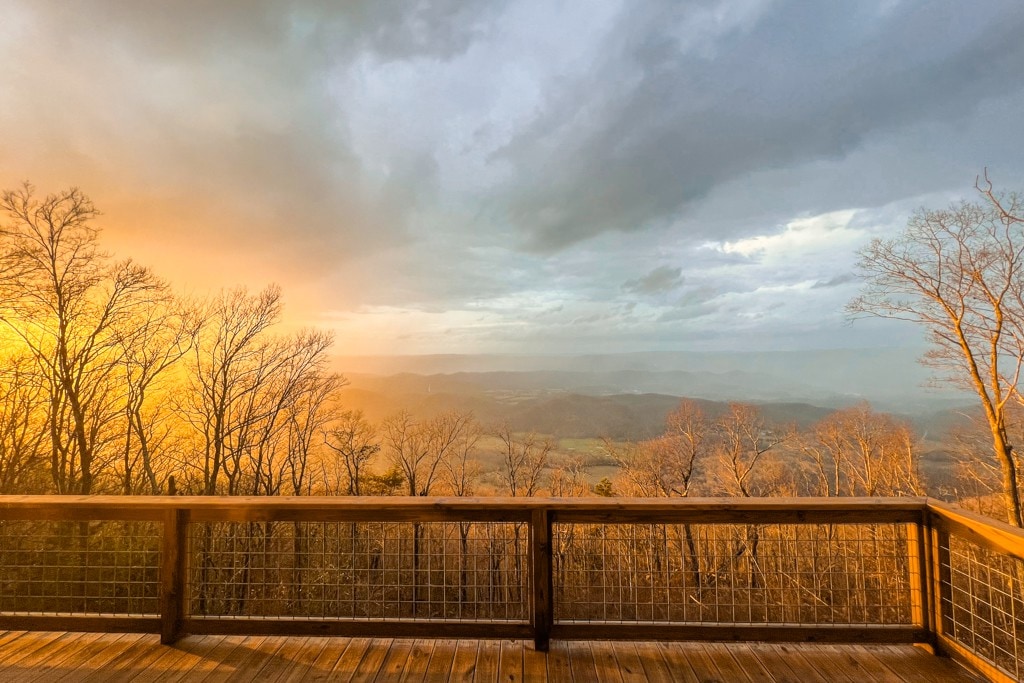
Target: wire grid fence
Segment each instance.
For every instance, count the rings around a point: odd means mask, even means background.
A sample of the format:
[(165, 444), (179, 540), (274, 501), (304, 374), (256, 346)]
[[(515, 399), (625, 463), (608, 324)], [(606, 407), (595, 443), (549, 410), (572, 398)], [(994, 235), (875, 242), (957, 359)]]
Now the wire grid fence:
[(950, 577), (941, 592), (941, 612), (945, 634), (1004, 672), (1014, 680), (1024, 680), (1024, 573), (1024, 561), (976, 545), (960, 537), (950, 536), (948, 556), (940, 555), (944, 577)]
[(530, 580), (527, 557), (528, 535), (527, 524), (499, 522), (429, 522), (417, 523), (363, 522), (294, 522), (224, 523), (190, 524), (190, 555), (189, 602), (192, 615), (217, 618), (302, 618), (370, 620), (428, 620), (486, 622), (527, 622)]
[(151, 522), (97, 521), (92, 522), (0, 520), (0, 613), (11, 614), (68, 615), (156, 615), (159, 611), (160, 524)]
[(555, 619), (559, 622), (810, 625), (912, 625), (912, 596), (921, 590), (911, 582), (907, 527), (901, 524), (783, 525), (727, 524), (623, 524), (599, 525), (558, 523), (553, 530)]

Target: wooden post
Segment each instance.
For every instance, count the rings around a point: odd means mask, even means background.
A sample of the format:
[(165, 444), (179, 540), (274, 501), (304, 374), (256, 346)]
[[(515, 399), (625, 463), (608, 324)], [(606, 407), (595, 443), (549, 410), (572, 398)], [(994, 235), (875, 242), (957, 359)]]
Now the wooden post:
[(932, 631), (931, 622), (931, 606), (928, 594), (932, 587), (928, 580), (928, 564), (926, 560), (925, 541), (925, 528), (923, 522), (912, 522), (907, 525), (907, 555), (910, 561), (910, 618), (915, 626), (919, 626), (928, 631)]
[(161, 563), (160, 586), (161, 644), (174, 644), (182, 635), (185, 611), (186, 558), (187, 530), (189, 510), (181, 508), (170, 508), (164, 512)]
[(535, 650), (543, 652), (548, 652), (551, 628), (553, 623), (553, 575), (552, 552), (552, 525), (550, 511), (546, 509), (536, 509), (531, 512), (530, 535), (530, 558), (532, 585), (530, 608), (531, 624), (534, 630)]
[(941, 649), (942, 637), (949, 629), (945, 626), (952, 621), (952, 614), (944, 614), (943, 605), (943, 596), (948, 595), (952, 606), (952, 580), (950, 564), (950, 553), (949, 549), (950, 537), (948, 531), (932, 526), (931, 531), (932, 586), (932, 611), (933, 615), (932, 628), (937, 637), (937, 649)]
[(928, 530), (923, 520), (908, 524), (908, 546), (911, 614), (913, 623), (932, 634), (930, 645), (934, 645), (934, 632), (932, 624), (932, 609), (930, 569), (927, 559), (926, 541)]

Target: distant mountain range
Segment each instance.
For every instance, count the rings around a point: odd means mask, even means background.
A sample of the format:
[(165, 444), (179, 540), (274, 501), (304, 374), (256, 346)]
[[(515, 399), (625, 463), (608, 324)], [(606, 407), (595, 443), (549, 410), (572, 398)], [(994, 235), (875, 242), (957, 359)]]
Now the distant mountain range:
[[(377, 422), (403, 409), (420, 416), (431, 416), (448, 410), (471, 411), (480, 422), (489, 425), (507, 422), (515, 432), (534, 432), (561, 438), (610, 438), (616, 440), (638, 440), (656, 436), (664, 430), (666, 416), (680, 403), (681, 397), (654, 393), (597, 396), (566, 392), (483, 392), (411, 391), (407, 381), (415, 377), (414, 384), (426, 378), (409, 375), (402, 375), (389, 378), (374, 378), (369, 389), (358, 375), (351, 385), (343, 390), (342, 399), (346, 406), (362, 409), (370, 421)], [(801, 403), (766, 403), (759, 405), (767, 421), (777, 424), (794, 424), (804, 428), (830, 413), (832, 409)], [(727, 409), (727, 403), (696, 399), (708, 415), (713, 417)]]
[(351, 379), (354, 387), (365, 391), (398, 394), (465, 396), (483, 394), (503, 403), (560, 392), (592, 397), (653, 394), (727, 401), (806, 403), (833, 409), (867, 399), (879, 410), (918, 416), (971, 403), (970, 395), (955, 390), (928, 388), (929, 370), (917, 363), (921, 348), (832, 350), (742, 353), (659, 352), (568, 356), (506, 355), (447, 355), (337, 358), (335, 365)]
[(876, 409), (912, 418), (923, 431), (936, 431), (956, 418), (959, 407), (972, 405), (971, 397), (961, 392), (926, 388), (928, 370), (916, 363), (917, 351), (911, 348), (734, 354), (690, 353), (655, 353), (578, 356), (412, 356), (338, 359), (337, 366), (351, 380), (342, 397), (347, 405), (360, 408), (375, 422), (403, 408), (424, 416), (448, 410), (471, 411), (484, 423), (508, 422), (515, 431), (534, 431), (563, 438), (591, 438), (640, 439), (656, 435), (663, 429), (665, 417), (684, 397), (699, 399), (710, 416), (724, 410), (728, 400), (758, 403), (769, 421), (806, 427), (836, 409), (867, 399)]

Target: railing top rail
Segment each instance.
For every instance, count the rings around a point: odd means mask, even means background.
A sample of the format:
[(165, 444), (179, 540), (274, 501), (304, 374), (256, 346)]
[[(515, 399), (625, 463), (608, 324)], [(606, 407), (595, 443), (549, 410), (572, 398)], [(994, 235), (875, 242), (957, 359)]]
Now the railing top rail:
[(957, 535), (980, 544), (988, 546), (1015, 557), (1024, 561), (1024, 529), (1017, 528), (998, 520), (933, 499), (927, 499), (927, 509), (946, 529)]
[(78, 507), (120, 509), (129, 508), (165, 510), (171, 508), (210, 509), (225, 509), (256, 507), (284, 510), (314, 508), (327, 508), (360, 510), (457, 509), (588, 511), (651, 511), (687, 509), (713, 511), (806, 511), (829, 510), (857, 511), (866, 510), (924, 510), (929, 499), (921, 497), (848, 497), (736, 498), (725, 497), (687, 498), (571, 498), (498, 496), (494, 497), (330, 496), (193, 496), (47, 495), (0, 495), (0, 509), (25, 508)]
[(419, 521), (450, 519), (508, 521), (526, 521), (534, 511), (546, 511), (558, 521), (610, 523), (708, 522), (727, 523), (893, 523), (921, 521), (926, 507), (926, 498), (567, 498), (481, 497), (266, 497), (226, 496), (0, 496), (0, 518), (161, 520), (170, 510), (185, 509), (194, 521), (348, 520)]

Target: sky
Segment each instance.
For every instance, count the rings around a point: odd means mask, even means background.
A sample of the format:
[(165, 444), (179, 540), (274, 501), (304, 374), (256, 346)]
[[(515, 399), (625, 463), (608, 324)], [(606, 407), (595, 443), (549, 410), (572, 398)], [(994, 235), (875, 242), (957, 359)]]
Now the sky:
[(498, 353), (601, 353), (678, 350), (789, 350), (911, 344), (919, 332), (891, 321), (848, 320), (842, 308), (857, 292), (856, 251), (874, 237), (896, 234), (917, 207), (939, 208), (975, 195), (974, 178), (986, 168), (999, 189), (1024, 190), (1024, 4), (1016, 0), (897, 0), (844, 2), (748, 0), (551, 1), (369, 0), (365, 2), (4, 0), (0, 19), (0, 188), (30, 181), (43, 193), (79, 186), (102, 210), (103, 241), (114, 253), (144, 262), (183, 290), (200, 293), (242, 284), (255, 291), (274, 281), (284, 288), (288, 324), (334, 329), (343, 354)]

